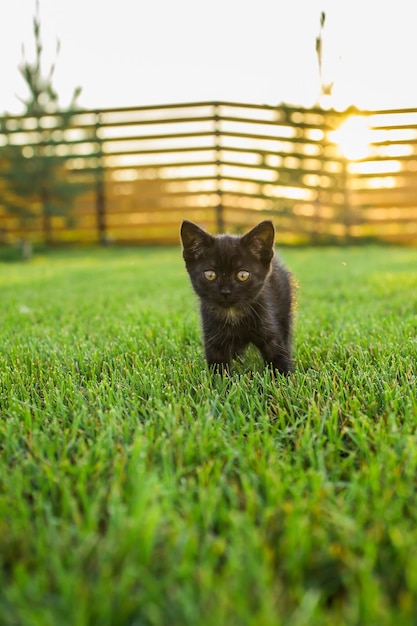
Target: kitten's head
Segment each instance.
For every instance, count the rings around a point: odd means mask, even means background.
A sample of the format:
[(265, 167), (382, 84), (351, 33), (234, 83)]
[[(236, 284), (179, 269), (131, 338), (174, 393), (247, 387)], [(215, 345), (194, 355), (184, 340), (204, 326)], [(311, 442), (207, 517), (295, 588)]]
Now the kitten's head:
[(183, 256), (194, 290), (202, 301), (214, 307), (219, 307), (224, 310), (239, 309), (250, 303), (258, 296), (271, 269), (271, 261), (274, 254), (274, 228), (271, 221), (263, 221), (243, 236), (227, 235), (229, 234), (213, 236), (193, 223), (185, 220), (181, 227), (181, 237), (183, 248)]

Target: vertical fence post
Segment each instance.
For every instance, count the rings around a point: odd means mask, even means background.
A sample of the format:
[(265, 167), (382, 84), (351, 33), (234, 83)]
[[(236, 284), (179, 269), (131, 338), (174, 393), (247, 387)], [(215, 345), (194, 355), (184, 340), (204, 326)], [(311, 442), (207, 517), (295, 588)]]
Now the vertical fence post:
[(102, 141), (100, 135), (100, 128), (101, 122), (100, 117), (100, 113), (96, 111), (95, 139), (97, 148), (96, 156), (97, 160), (95, 175), (96, 206), (97, 236), (99, 243), (103, 244), (107, 243), (106, 220), (106, 197), (105, 192), (104, 169), (105, 171), (102, 147)]
[(343, 218), (344, 226), (344, 243), (346, 244), (350, 243), (351, 239), (352, 210), (350, 188), (350, 175), (348, 162), (347, 158), (343, 154), (342, 159), (342, 176), (343, 186), (342, 186), (344, 198), (344, 220)]
[(216, 216), (217, 232), (222, 233), (225, 229), (222, 190), (222, 174), (221, 151), (221, 130), (220, 126), (221, 122), (220, 113), (220, 108), (219, 103), (215, 102), (213, 105), (214, 138), (215, 144), (215, 159), (216, 181), (216, 191), (218, 199), (218, 203), (216, 207)]

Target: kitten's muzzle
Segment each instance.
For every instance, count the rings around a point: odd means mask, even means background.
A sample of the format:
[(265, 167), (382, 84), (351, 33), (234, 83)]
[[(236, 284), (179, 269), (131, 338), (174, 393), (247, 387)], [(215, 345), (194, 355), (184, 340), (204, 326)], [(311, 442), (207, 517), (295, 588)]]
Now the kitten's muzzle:
[(220, 290), (220, 294), (218, 299), (219, 305), (223, 308), (228, 309), (233, 306), (234, 306), (235, 302), (235, 298), (232, 296), (232, 292), (229, 288), (225, 288)]
[(220, 294), (226, 299), (231, 295), (231, 291), (230, 287), (224, 286), (223, 285), (220, 289)]
[(220, 288), (220, 297), (221, 305), (225, 307), (229, 307), (232, 303), (231, 290), (228, 286), (224, 286)]

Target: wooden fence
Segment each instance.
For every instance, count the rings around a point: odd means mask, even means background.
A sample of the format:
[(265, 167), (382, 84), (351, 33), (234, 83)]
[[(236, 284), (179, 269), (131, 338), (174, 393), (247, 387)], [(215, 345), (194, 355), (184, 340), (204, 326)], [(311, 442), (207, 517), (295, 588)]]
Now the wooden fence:
[[(190, 219), (213, 231), (229, 230), (239, 232), (265, 218), (274, 219), (278, 242), (318, 242), (368, 239), (417, 243), (417, 109), (364, 112), (353, 110), (342, 113), (280, 105), (276, 107), (224, 102), (201, 102), (185, 104), (79, 111), (67, 117), (49, 115), (38, 118), (8, 116), (0, 119), (0, 150), (19, 145), (27, 159), (33, 159), (43, 129), (51, 139), (41, 145), (45, 153), (61, 159), (68, 184), (84, 182), (84, 192), (76, 197), (71, 215), (49, 215), (49, 239), (55, 242), (75, 242), (170, 243), (178, 241), (179, 224), (183, 218)], [(7, 169), (7, 157), (0, 171), (0, 233), (6, 241), (24, 237), (40, 242), (45, 236), (45, 215), (38, 199), (29, 218), (24, 220), (9, 210), (7, 203), (7, 183), (1, 177)]]

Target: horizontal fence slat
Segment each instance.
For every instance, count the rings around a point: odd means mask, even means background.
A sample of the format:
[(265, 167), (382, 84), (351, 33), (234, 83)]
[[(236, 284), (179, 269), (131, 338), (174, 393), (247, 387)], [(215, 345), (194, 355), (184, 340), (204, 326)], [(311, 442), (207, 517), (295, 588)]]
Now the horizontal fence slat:
[(201, 131), (199, 132), (190, 132), (174, 133), (166, 134), (144, 135), (140, 135), (117, 137), (107, 137), (104, 141), (108, 143), (126, 141), (155, 141), (170, 140), (174, 139), (181, 140), (191, 138), (213, 137), (213, 131)]

